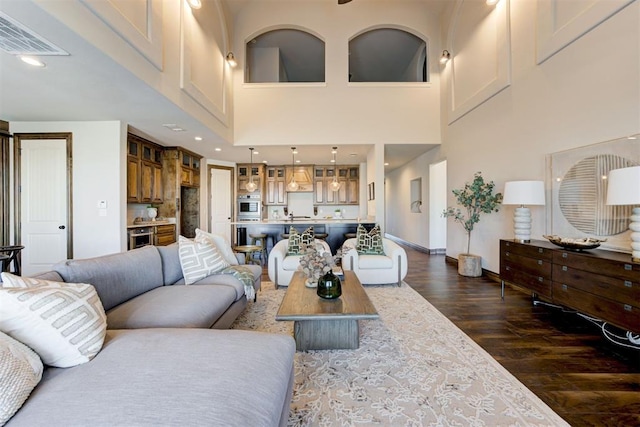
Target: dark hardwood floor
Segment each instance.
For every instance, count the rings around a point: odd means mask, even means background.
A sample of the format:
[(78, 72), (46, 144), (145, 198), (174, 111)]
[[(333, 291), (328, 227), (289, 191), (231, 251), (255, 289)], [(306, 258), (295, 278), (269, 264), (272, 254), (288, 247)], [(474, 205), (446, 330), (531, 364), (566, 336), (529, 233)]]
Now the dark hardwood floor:
[[(405, 281), (484, 349), (572, 426), (610, 426), (621, 427), (640, 426), (640, 351), (619, 347), (604, 338), (599, 328), (571, 312), (534, 304), (530, 294), (516, 288), (506, 286), (504, 302), (500, 297), (500, 284), (486, 277), (468, 278), (458, 275), (456, 266), (446, 262), (444, 255), (427, 255), (405, 246), (409, 262), (409, 270)], [(262, 279), (269, 280), (265, 266)]]
[(534, 305), (530, 294), (516, 288), (507, 286), (504, 301), (500, 299), (500, 284), (485, 277), (469, 278), (458, 275), (456, 266), (446, 262), (444, 255), (428, 255), (405, 247), (409, 261), (409, 270), (405, 281), (476, 342), (563, 418), (573, 426), (640, 426), (640, 350), (622, 348), (605, 339), (598, 327), (572, 312), (541, 305)]

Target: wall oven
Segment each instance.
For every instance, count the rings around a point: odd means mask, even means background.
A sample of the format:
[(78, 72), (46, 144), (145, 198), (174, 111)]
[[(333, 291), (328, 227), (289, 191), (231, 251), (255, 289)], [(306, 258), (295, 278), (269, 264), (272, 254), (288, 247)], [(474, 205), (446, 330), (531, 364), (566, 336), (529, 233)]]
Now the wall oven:
[(249, 194), (245, 195), (239, 195), (237, 202), (237, 221), (257, 221), (261, 219), (262, 215), (262, 205), (261, 196), (258, 194)]
[(153, 245), (154, 243), (155, 232), (154, 227), (138, 227), (136, 228), (129, 229), (128, 234), (129, 239), (128, 246), (129, 250), (149, 245)]

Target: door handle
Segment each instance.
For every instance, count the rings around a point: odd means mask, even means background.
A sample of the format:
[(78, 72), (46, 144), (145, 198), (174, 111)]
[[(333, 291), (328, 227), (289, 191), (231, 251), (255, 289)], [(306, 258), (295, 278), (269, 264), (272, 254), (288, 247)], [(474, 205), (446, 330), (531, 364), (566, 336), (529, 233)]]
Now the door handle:
[(62, 230), (64, 230), (66, 228), (65, 225), (60, 225), (58, 228)]

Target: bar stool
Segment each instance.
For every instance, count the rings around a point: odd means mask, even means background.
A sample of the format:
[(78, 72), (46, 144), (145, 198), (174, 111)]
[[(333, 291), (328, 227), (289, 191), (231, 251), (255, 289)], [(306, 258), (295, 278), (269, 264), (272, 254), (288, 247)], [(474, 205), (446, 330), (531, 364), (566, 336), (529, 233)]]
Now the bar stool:
[(357, 234), (356, 233), (346, 232), (348, 233), (344, 233), (344, 236), (345, 240), (352, 238), (356, 238), (357, 236)]
[[(2, 257), (2, 272), (8, 272), (21, 276), (21, 262), (20, 251), (25, 247), (20, 245), (15, 245), (11, 246), (0, 246), (0, 254), (5, 255), (5, 257)], [(13, 271), (10, 270), (11, 263), (13, 263)]]
[(260, 264), (260, 260), (256, 261), (254, 258), (254, 254), (262, 252), (262, 247), (255, 245), (240, 245), (238, 246), (234, 246), (233, 249), (236, 252), (243, 253), (245, 256), (245, 264), (253, 263), (254, 264)]
[(251, 244), (255, 246), (259, 246), (262, 248), (260, 254), (261, 264), (266, 263), (267, 259), (267, 241), (268, 235), (263, 233), (257, 233), (253, 234), (248, 234), (251, 239)]

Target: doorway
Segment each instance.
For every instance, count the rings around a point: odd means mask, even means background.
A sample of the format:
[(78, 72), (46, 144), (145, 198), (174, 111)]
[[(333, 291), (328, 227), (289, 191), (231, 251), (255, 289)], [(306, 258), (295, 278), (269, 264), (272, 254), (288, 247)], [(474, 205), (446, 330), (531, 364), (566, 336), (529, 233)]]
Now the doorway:
[(229, 242), (233, 242), (231, 220), (233, 217), (233, 204), (234, 168), (228, 167), (209, 165), (209, 178), (208, 182), (209, 186), (209, 228), (211, 232), (225, 236)]
[(22, 260), (22, 273), (27, 276), (50, 270), (53, 265), (61, 260), (73, 258), (72, 234), (72, 133), (47, 133), (45, 134), (14, 134), (14, 172), (15, 198), (14, 209), (16, 221), (15, 228), (15, 242), (25, 247), (21, 252)]

